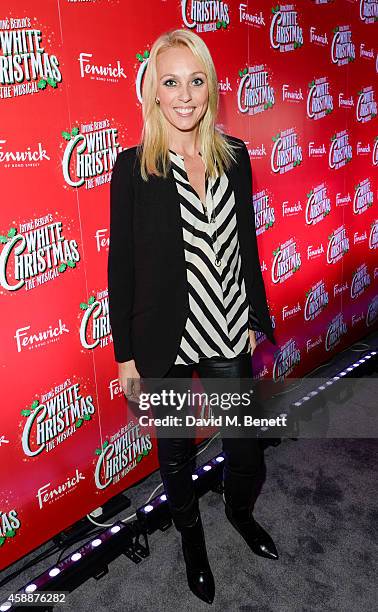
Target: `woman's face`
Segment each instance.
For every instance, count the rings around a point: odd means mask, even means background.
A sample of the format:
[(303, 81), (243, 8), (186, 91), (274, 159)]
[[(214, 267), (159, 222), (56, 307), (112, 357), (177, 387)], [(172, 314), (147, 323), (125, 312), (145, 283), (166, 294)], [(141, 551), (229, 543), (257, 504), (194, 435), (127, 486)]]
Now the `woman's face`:
[(209, 93), (206, 75), (199, 61), (187, 47), (174, 47), (161, 52), (157, 57), (157, 74), (158, 80), (157, 97), (160, 101), (160, 108), (169, 125), (170, 132), (170, 126), (180, 131), (190, 132), (195, 128), (207, 109)]

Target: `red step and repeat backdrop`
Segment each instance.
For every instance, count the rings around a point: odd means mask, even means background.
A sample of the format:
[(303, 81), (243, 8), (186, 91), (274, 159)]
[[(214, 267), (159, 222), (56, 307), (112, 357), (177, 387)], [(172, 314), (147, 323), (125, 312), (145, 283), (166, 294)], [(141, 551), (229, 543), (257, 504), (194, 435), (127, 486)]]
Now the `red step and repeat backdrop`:
[(158, 467), (156, 448), (149, 429), (138, 426), (119, 387), (108, 314), (107, 259), (109, 236), (109, 182), (117, 152), (139, 142), (142, 124), (141, 91), (151, 45), (159, 34), (170, 28), (189, 28), (203, 37), (213, 55), (219, 79), (220, 103), (219, 128), (244, 140), (249, 148), (253, 173), (253, 201), (261, 262), (277, 343), (275, 347), (260, 333), (253, 361), (255, 377), (299, 377), (378, 326), (377, 105), (377, 0), (300, 1), (281, 5), (263, 1), (127, 0), (18, 0), (17, 8), (3, 9), (0, 15), (0, 170), (1, 184), (0, 273), (3, 406), (0, 433), (1, 483), (0, 512), (0, 568), (4, 568)]

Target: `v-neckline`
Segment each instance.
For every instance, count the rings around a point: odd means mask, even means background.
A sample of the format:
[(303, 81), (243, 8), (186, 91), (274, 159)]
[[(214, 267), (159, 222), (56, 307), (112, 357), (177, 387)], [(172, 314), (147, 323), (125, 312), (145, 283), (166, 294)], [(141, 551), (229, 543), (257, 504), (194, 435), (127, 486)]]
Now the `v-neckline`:
[(209, 182), (207, 174), (205, 168), (205, 204), (202, 200), (196, 189), (194, 188), (189, 179), (189, 177), (185, 164), (184, 156), (181, 155), (170, 149), (169, 150), (170, 152), (181, 159), (187, 180), (187, 181), (194, 193), (197, 197), (201, 204), (203, 209), (203, 213), (207, 218), (207, 195)]

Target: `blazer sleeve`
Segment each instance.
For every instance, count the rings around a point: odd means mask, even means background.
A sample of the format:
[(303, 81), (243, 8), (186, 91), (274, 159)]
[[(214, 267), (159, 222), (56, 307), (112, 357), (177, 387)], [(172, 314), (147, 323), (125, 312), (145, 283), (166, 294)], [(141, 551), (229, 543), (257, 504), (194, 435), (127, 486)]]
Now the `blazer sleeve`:
[(131, 344), (130, 321), (134, 295), (134, 268), (133, 245), (133, 217), (134, 195), (131, 157), (127, 149), (118, 155), (113, 169), (110, 188), (110, 235), (108, 257), (108, 284), (109, 306), (109, 317), (113, 340), (113, 349), (116, 362), (121, 363), (133, 359), (133, 352)]
[[(241, 156), (247, 179), (247, 185), (248, 201), (252, 207), (252, 176), (251, 165), (248, 151), (245, 144), (242, 140), (242, 145)], [(248, 328), (255, 331), (262, 331), (259, 319), (256, 312), (251, 303), (249, 304), (248, 321)], [(251, 231), (251, 236), (252, 240), (255, 244), (254, 247), (255, 252), (258, 253), (257, 239), (254, 215), (253, 209), (251, 212), (251, 222), (252, 226)], [(254, 272), (257, 276), (257, 278), (262, 280), (261, 265), (258, 257), (256, 268)]]

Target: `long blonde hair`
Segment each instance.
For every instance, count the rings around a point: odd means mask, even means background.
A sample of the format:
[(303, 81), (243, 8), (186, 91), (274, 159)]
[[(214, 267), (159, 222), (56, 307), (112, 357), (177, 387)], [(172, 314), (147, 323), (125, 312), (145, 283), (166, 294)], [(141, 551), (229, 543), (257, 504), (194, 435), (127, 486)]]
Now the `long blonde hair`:
[(157, 92), (157, 57), (160, 52), (173, 47), (186, 46), (200, 61), (207, 78), (209, 94), (208, 107), (198, 126), (199, 145), (202, 153), (202, 157), (209, 176), (215, 177), (217, 171), (221, 174), (224, 170), (229, 168), (232, 162), (236, 160), (233, 153), (234, 147), (222, 134), (215, 125), (219, 103), (218, 81), (214, 64), (209, 49), (203, 40), (192, 31), (183, 29), (168, 30), (158, 37), (152, 45), (144, 78), (142, 93), (142, 103), (143, 123), (141, 143), (138, 147), (141, 169), (142, 180), (148, 181), (148, 174), (167, 177), (170, 167), (167, 121), (155, 99)]

